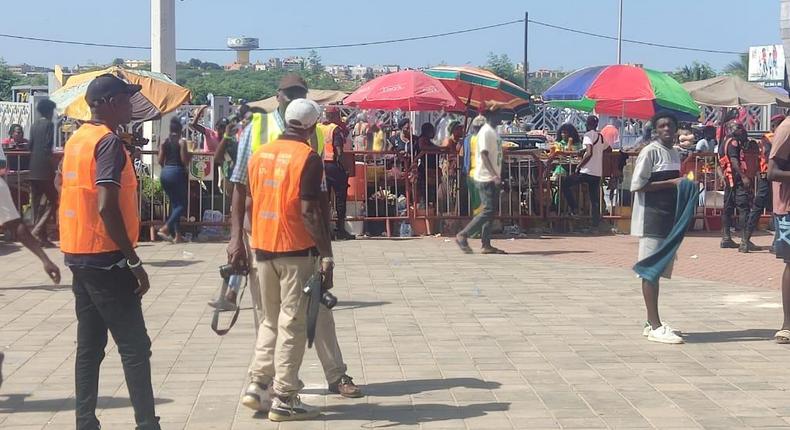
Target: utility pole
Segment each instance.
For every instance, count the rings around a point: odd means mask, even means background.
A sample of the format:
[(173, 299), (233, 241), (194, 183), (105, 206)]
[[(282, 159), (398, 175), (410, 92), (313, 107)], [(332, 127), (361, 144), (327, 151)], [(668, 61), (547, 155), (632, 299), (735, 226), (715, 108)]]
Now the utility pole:
[(619, 0), (619, 19), (618, 28), (617, 51), (617, 65), (622, 64), (622, 41), (623, 19), (623, 0)]
[[(151, 58), (151, 71), (165, 74), (175, 82), (176, 78), (175, 18), (175, 0), (151, 0)], [(148, 121), (143, 124), (143, 135), (151, 141), (144, 149), (151, 150), (158, 146), (154, 143), (166, 133), (162, 134), (162, 124), (168, 122), (170, 116), (166, 116), (157, 121)], [(145, 156), (144, 163), (153, 164), (153, 156)]]
[(174, 82), (176, 79), (176, 60), (175, 37), (175, 0), (151, 0), (151, 71), (167, 74)]
[(523, 60), (524, 78), (524, 90), (528, 91), (528, 34), (529, 16), (528, 12), (525, 12), (524, 23), (524, 56)]

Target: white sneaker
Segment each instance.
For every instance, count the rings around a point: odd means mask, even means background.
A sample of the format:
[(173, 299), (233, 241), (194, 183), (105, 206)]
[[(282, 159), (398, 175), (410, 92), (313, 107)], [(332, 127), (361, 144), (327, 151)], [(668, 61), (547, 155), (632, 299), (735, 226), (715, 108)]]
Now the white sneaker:
[[(642, 335), (645, 337), (648, 337), (650, 332), (652, 329), (651, 325), (647, 322), (646, 322), (644, 326)], [(683, 333), (681, 331), (672, 327), (667, 323), (666, 322), (662, 325), (666, 327), (667, 327), (668, 330), (677, 335), (679, 336)]]
[(266, 386), (252, 381), (249, 385), (242, 398), (242, 404), (247, 407), (256, 411), (265, 412), (269, 410), (272, 402), (271, 400), (271, 396)]
[(320, 415), (320, 409), (303, 403), (298, 395), (295, 395), (285, 401), (276, 396), (273, 397), (268, 415), (269, 420), (275, 422), (303, 420), (315, 418)]
[(663, 325), (655, 330), (650, 330), (648, 334), (648, 340), (655, 342), (670, 344), (680, 344), (684, 343), (683, 338), (674, 333), (668, 325)]

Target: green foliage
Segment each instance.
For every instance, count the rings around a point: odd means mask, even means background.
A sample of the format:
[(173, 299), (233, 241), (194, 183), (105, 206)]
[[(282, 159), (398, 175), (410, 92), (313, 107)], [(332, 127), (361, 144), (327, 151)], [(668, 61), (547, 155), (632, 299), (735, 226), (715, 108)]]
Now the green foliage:
[[(490, 71), (499, 76), (519, 86), (523, 86), (524, 78), (524, 71), (517, 71), (514, 64), (507, 54), (495, 54), (490, 52), (488, 56), (487, 64), (482, 67)], [(561, 76), (549, 77), (529, 78), (526, 90), (531, 94), (539, 95), (546, 91), (550, 87), (560, 80)]]
[(528, 92), (532, 95), (540, 95), (542, 94), (553, 85), (559, 81), (563, 77), (557, 76), (559, 77), (550, 77), (530, 78), (528, 82)]
[[(233, 98), (241, 98), (252, 101), (268, 98), (276, 94), (277, 84), (286, 71), (280, 70), (257, 71), (251, 70), (229, 71), (215, 71), (188, 69), (179, 69), (177, 73), (177, 83), (190, 89), (193, 95), (192, 102), (198, 104), (207, 103), (206, 95), (210, 93), (229, 96)], [(332, 76), (323, 71), (315, 72), (309, 69), (301, 72), (311, 89), (325, 89), (338, 90), (342, 88)]]
[(307, 59), (307, 66), (309, 70), (313, 73), (320, 73), (325, 70), (323, 65), (322, 60), (317, 50), (310, 50)]
[(158, 204), (163, 204), (163, 189), (161, 183), (159, 179), (152, 178), (146, 175), (143, 175), (140, 180), (141, 184), (141, 192), (144, 199), (151, 203)]
[(739, 55), (739, 60), (730, 62), (725, 66), (723, 70), (723, 74), (735, 76), (739, 77), (745, 80), (748, 78), (748, 64), (749, 60), (748, 53), (743, 53)]
[(717, 72), (707, 63), (702, 63), (695, 61), (688, 65), (686, 65), (678, 69), (673, 73), (670, 74), (674, 79), (681, 83), (709, 79), (717, 76)]
[(115, 66), (123, 66), (125, 63), (123, 58), (115, 58), (114, 60), (113, 58), (112, 65)]
[(0, 57), (0, 100), (10, 100), (12, 94), (11, 87), (15, 85), (19, 85), (22, 81), (22, 77), (10, 71), (7, 66), (4, 60)]

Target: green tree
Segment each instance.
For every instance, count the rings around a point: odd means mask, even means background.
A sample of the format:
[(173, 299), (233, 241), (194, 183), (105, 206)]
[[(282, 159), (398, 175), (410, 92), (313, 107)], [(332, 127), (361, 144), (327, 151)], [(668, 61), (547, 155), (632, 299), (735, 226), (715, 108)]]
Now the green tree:
[(514, 64), (507, 54), (494, 54), (493, 52), (489, 52), (487, 61), (483, 68), (490, 71), (498, 76), (515, 84), (520, 86), (523, 85), (524, 76), (522, 71), (516, 71), (516, 68)]
[(216, 63), (212, 62), (203, 62), (201, 67), (205, 70), (223, 70), (223, 67)]
[(123, 66), (125, 63), (123, 58), (114, 58), (111, 64), (114, 66)]
[(543, 93), (562, 78), (564, 76), (558, 76), (554, 77), (548, 77), (530, 78), (528, 82), (528, 92), (532, 95), (539, 95)]
[[(286, 72), (281, 70), (258, 71), (252, 70), (228, 71), (221, 70), (217, 71), (195, 71), (190, 69), (184, 70), (178, 70), (177, 80), (179, 84), (188, 88), (192, 91), (193, 103), (206, 103), (206, 94), (211, 93), (218, 95), (230, 96), (234, 98), (243, 98), (251, 101), (263, 99), (275, 95), (279, 81)], [(336, 82), (332, 76), (325, 72), (314, 73), (310, 70), (305, 70), (302, 74), (310, 88), (317, 89), (330, 89), (335, 90), (340, 89), (340, 85)]]
[(4, 60), (0, 57), (0, 100), (10, 100), (12, 94), (11, 87), (19, 84), (22, 79), (22, 77), (12, 72), (7, 66)]
[(325, 70), (323, 65), (322, 60), (317, 50), (312, 49), (314, 50), (310, 50), (307, 59), (307, 68), (313, 73), (320, 73)]
[(203, 62), (199, 59), (195, 58), (191, 58), (188, 62), (188, 65), (192, 68), (197, 69), (201, 69), (203, 65)]
[(743, 79), (748, 79), (748, 66), (749, 58), (748, 53), (741, 53), (737, 61), (733, 61), (729, 63), (725, 66), (723, 70), (723, 74), (735, 76), (739, 77)]
[(695, 61), (690, 64), (683, 66), (670, 75), (680, 83), (709, 79), (717, 76), (716, 71), (707, 63), (703, 63)]

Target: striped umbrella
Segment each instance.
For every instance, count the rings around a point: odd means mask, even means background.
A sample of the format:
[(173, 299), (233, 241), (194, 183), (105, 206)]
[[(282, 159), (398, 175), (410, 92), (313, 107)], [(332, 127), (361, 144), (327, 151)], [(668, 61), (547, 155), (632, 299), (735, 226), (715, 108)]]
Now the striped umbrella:
[(565, 77), (543, 93), (543, 99), (556, 106), (566, 107), (608, 115), (627, 118), (648, 119), (660, 111), (670, 111), (680, 119), (686, 121), (695, 121), (701, 113), (699, 107), (686, 90), (675, 80), (667, 74), (653, 70), (629, 65), (612, 65), (588, 67), (578, 70)]
[(425, 71), (425, 73), (441, 81), (446, 88), (469, 106), (479, 110), (487, 104), (495, 103), (499, 108), (508, 108), (512, 109), (529, 102), (529, 93), (517, 85), (498, 76), (490, 71), (474, 67), (464, 66), (440, 66)]
[(88, 72), (70, 77), (64, 86), (53, 93), (50, 98), (56, 105), (59, 112), (69, 117), (80, 120), (89, 120), (91, 116), (90, 109), (84, 98), (89, 84), (96, 77), (103, 74), (112, 74), (132, 84), (142, 85), (142, 90), (132, 96), (132, 121), (146, 121), (160, 118), (162, 115), (172, 111), (190, 100), (191, 94), (189, 90), (176, 84), (165, 74), (141, 70), (130, 70), (118, 67), (112, 67), (103, 70)]

